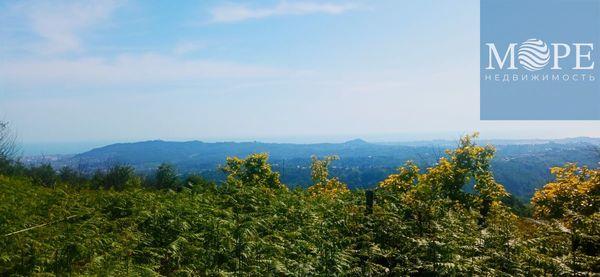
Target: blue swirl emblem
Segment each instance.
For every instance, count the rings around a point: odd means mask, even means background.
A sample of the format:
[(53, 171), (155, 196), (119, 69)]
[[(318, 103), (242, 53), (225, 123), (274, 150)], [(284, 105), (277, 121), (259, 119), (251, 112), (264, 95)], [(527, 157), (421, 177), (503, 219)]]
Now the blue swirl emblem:
[(518, 51), (518, 59), (520, 64), (526, 69), (530, 71), (537, 71), (543, 69), (549, 63), (550, 57), (550, 52), (548, 47), (546, 43), (540, 40), (536, 39), (529, 39), (521, 44)]

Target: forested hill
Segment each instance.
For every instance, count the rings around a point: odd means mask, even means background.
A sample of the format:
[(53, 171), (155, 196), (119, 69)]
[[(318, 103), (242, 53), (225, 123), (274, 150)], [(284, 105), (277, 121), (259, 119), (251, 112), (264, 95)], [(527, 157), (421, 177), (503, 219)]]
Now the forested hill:
[[(208, 143), (197, 141), (180, 142), (152, 141), (114, 144), (99, 148), (62, 160), (54, 162), (56, 167), (67, 165), (89, 171), (119, 163), (131, 165), (141, 172), (150, 172), (163, 162), (172, 163), (183, 174), (194, 172), (219, 180), (223, 177), (217, 167), (223, 164), (226, 158), (233, 156), (244, 157), (252, 153), (269, 153), (271, 165), (281, 173), (283, 182), (291, 186), (304, 186), (310, 183), (310, 155), (324, 156), (329, 155), (338, 155), (341, 159), (333, 164), (332, 175), (338, 176), (352, 188), (374, 186), (408, 160), (413, 160), (423, 168), (432, 165), (441, 157), (445, 155), (444, 150), (452, 147), (452, 142), (446, 141), (393, 144), (376, 144), (357, 139), (343, 143), (300, 144), (249, 142), (230, 142)], [(596, 167), (600, 161), (600, 155), (596, 150), (600, 144), (600, 139), (581, 138), (551, 141), (482, 141), (495, 145), (497, 152), (492, 164), (495, 176), (511, 192), (523, 198), (529, 198), (535, 190), (551, 179), (549, 168), (571, 162)]]
[(171, 163), (191, 169), (212, 169), (217, 165), (223, 163), (226, 157), (245, 156), (254, 153), (269, 153), (272, 163), (284, 159), (288, 160), (301, 159), (309, 160), (312, 155), (322, 156), (327, 155), (339, 155), (342, 160), (348, 158), (383, 157), (398, 159), (401, 164), (408, 159), (413, 159), (419, 155), (437, 153), (430, 147), (416, 147), (397, 145), (388, 145), (372, 144), (359, 139), (341, 143), (299, 144), (264, 143), (258, 142), (229, 142), (207, 143), (196, 141), (183, 142), (151, 141), (132, 143), (125, 143), (115, 144), (95, 149), (73, 157), (72, 160), (82, 161), (87, 164), (100, 163), (111, 161), (130, 164), (141, 170), (147, 165), (151, 167), (165, 161)]

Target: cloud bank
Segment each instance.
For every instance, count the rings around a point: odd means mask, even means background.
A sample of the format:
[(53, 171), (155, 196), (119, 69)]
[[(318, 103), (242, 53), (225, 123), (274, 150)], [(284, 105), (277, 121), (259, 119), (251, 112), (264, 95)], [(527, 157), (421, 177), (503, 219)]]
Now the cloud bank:
[(344, 4), (305, 2), (295, 2), (291, 3), (287, 2), (282, 2), (270, 7), (250, 7), (243, 5), (232, 4), (215, 7), (211, 12), (211, 21), (217, 23), (227, 23), (236, 22), (254, 19), (258, 19), (276, 16), (293, 15), (324, 14), (340, 14), (357, 8), (356, 4)]
[(141, 55), (121, 55), (113, 59), (105, 58), (84, 58), (68, 60), (64, 59), (33, 60), (22, 60), (11, 62), (3, 62), (0, 66), (0, 82), (5, 84), (19, 87), (28, 86), (41, 86), (67, 84), (84, 85), (115, 84), (143, 84), (176, 81), (190, 81), (211, 79), (260, 78), (283, 76), (291, 72), (265, 67), (228, 62), (200, 60), (189, 60), (176, 58), (164, 55), (152, 54), (143, 54)]
[(35, 42), (28, 47), (37, 53), (50, 54), (55, 54), (82, 50), (82, 42), (79, 36), (87, 30), (107, 20), (119, 6), (118, 2), (111, 0), (106, 1), (78, 1), (74, 2), (52, 1), (32, 1), (16, 2), (3, 13), (7, 21), (12, 21), (4, 23), (9, 24), (15, 21), (22, 21), (26, 23), (22, 27), (30, 30), (37, 38)]

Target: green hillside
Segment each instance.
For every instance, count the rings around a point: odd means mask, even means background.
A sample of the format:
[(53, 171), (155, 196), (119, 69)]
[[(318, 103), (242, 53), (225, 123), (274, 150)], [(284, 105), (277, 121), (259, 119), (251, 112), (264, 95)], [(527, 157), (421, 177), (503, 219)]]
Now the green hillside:
[(522, 275), (526, 276), (591, 275), (600, 273), (599, 252), (600, 171), (572, 165), (553, 169), (556, 179), (535, 195), (532, 201), (533, 218), (518, 215), (503, 186), (492, 177), (491, 166), (494, 148), (474, 145), (471, 137), (464, 137), (457, 149), (450, 151), (433, 166), (422, 170), (415, 164), (407, 163), (378, 185), (372, 206), (366, 200), (365, 191), (351, 189), (327, 170), (336, 157), (313, 158), (311, 166), (311, 188), (290, 190), (284, 185), (263, 154), (253, 154), (244, 159), (229, 158), (223, 168), (226, 180), (219, 185), (194, 175), (183, 181), (171, 166), (163, 164), (151, 184), (134, 174), (133, 168), (118, 166), (87, 179), (73, 171), (62, 171), (56, 177), (50, 167), (26, 169), (15, 164), (4, 164), (0, 178), (0, 275), (30, 275), (37, 274), (122, 276), (285, 275), (299, 276), (314, 275), (390, 275), (482, 275), (495, 276)]
[[(234, 142), (207, 143), (198, 141), (181, 142), (153, 141), (113, 144), (63, 159), (48, 161), (57, 169), (68, 166), (90, 174), (99, 169), (105, 170), (116, 164), (130, 165), (140, 174), (151, 175), (161, 163), (173, 164), (181, 175), (199, 174), (206, 178), (219, 182), (224, 181), (226, 176), (218, 168), (225, 163), (226, 157), (244, 157), (253, 153), (268, 153), (271, 165), (275, 171), (279, 172), (281, 180), (290, 187), (310, 187), (310, 167), (312, 155), (323, 156), (336, 155), (341, 158), (332, 165), (331, 172), (352, 189), (364, 189), (373, 188), (408, 160), (412, 160), (422, 168), (426, 168), (435, 164), (439, 158), (445, 156), (444, 149), (455, 147), (457, 142), (443, 141), (396, 144), (383, 144), (369, 143), (362, 140), (355, 140), (342, 143), (296, 144), (249, 142), (238, 143)], [(587, 166), (597, 166), (600, 161), (600, 157), (593, 149), (600, 144), (600, 140), (581, 138), (566, 140), (542, 141), (498, 141), (497, 154), (492, 161), (493, 172), (496, 179), (504, 185), (509, 192), (522, 199), (527, 200), (540, 188), (551, 179), (550, 168), (572, 162)], [(494, 141), (483, 141), (482, 144), (494, 143)]]

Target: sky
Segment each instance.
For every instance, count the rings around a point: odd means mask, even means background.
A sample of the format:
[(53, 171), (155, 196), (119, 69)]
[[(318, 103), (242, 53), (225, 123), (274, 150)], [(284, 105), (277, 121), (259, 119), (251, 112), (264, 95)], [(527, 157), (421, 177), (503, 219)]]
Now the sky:
[(102, 143), (159, 139), (168, 140), (194, 140), (335, 141), (358, 137), (379, 141), (453, 138), (477, 130), (486, 138), (557, 138), (583, 136), (600, 137), (600, 121), (479, 121), (479, 1), (423, 0), (415, 1), (185, 1), (129, 1), (0, 1), (0, 119), (9, 121), (23, 143)]

